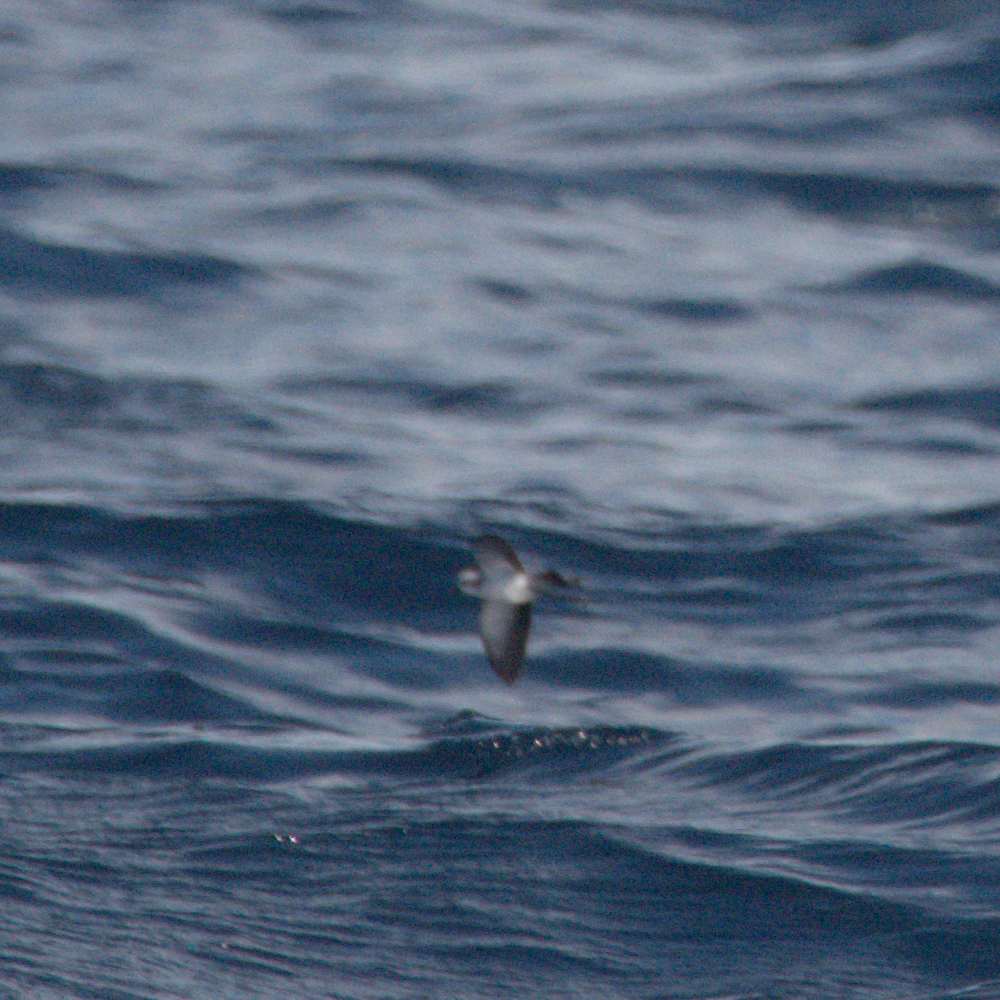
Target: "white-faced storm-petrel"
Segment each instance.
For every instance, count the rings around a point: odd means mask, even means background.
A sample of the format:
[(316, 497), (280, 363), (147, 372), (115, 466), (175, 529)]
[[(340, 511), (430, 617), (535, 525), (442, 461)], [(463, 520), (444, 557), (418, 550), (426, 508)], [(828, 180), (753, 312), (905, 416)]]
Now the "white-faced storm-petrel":
[(462, 591), (482, 600), (479, 629), (490, 664), (499, 678), (509, 685), (513, 684), (523, 664), (531, 621), (531, 601), (539, 595), (579, 587), (579, 580), (565, 578), (553, 570), (531, 575), (525, 570), (513, 548), (504, 539), (486, 533), (471, 544), (477, 565), (462, 570), (458, 576), (458, 585)]

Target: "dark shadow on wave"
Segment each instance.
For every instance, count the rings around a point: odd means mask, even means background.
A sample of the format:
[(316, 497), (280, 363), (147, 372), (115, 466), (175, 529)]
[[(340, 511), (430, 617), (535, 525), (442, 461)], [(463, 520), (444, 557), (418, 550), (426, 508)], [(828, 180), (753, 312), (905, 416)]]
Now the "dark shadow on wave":
[(1000, 454), (1000, 449), (986, 447), (959, 440), (951, 440), (931, 438), (924, 438), (897, 447), (891, 446), (895, 450), (908, 450), (917, 455), (979, 458), (986, 457), (994, 457)]
[(492, 299), (508, 305), (523, 306), (534, 303), (538, 297), (536, 293), (521, 285), (494, 278), (482, 278), (472, 283), (474, 287)]
[(103, 378), (58, 365), (30, 363), (0, 364), (0, 385), (4, 391), (0, 395), (0, 409), (6, 410), (8, 419), (35, 414), (41, 418), (52, 417), (73, 423), (85, 423), (98, 411), (110, 406), (113, 399), (111, 384)]
[(898, 181), (841, 174), (793, 173), (744, 170), (710, 170), (694, 170), (688, 177), (736, 197), (762, 195), (778, 199), (796, 208), (820, 215), (828, 215), (854, 222), (873, 222), (890, 220), (902, 223), (920, 223), (924, 221), (964, 223), (992, 223), (995, 219), (996, 187), (983, 184), (950, 184), (922, 181)]
[(278, 445), (271, 447), (265, 447), (264, 446), (245, 446), (244, 450), (250, 451), (285, 462), (296, 462), (324, 467), (357, 468), (369, 468), (379, 464), (375, 457), (358, 450), (339, 449), (334, 447), (328, 449), (295, 447)]
[[(123, 678), (121, 691), (138, 682), (126, 679), (149, 672), (152, 666), (154, 674), (168, 664), (164, 677), (208, 678), (212, 677), (268, 689), (258, 670), (163, 635), (138, 619), (117, 611), (75, 603), (37, 600), (11, 603), (0, 611), (0, 633), (7, 643), (10, 664), (20, 672), (7, 677), (31, 676), (35, 700), (24, 707), (31, 708), (45, 695), (47, 708), (77, 697), (72, 693), (84, 691), (91, 682), (105, 693), (94, 695), (90, 707), (99, 715), (102, 701), (117, 695), (116, 678)], [(25, 551), (23, 560), (57, 574), (72, 565), (72, 561)], [(137, 558), (149, 557), (147, 552), (135, 553)], [(14, 687), (6, 693), (16, 698)], [(160, 579), (169, 584), (170, 578), (162, 575)], [(185, 596), (191, 599), (190, 586)]]
[[(658, 749), (658, 760), (671, 753), (675, 736), (640, 727), (594, 727), (586, 729), (557, 730), (548, 728), (461, 739), (443, 739), (414, 750), (373, 751), (277, 749), (192, 740), (138, 738), (130, 742), (62, 750), (35, 749), (16, 742), (0, 752), (0, 771), (12, 766), (72, 773), (129, 774), (194, 777), (225, 777), (241, 780), (294, 780), (328, 772), (400, 778), (404, 780), (446, 778), (463, 781), (483, 779), (516, 770), (519, 775), (530, 770), (536, 777), (556, 777), (617, 767), (630, 758)], [(216, 722), (281, 724), (290, 722), (277, 716), (245, 719), (221, 718)], [(194, 721), (185, 717), (169, 720), (146, 719), (129, 721)], [(186, 707), (182, 701), (177, 713), (182, 715)]]
[[(121, 516), (88, 508), (26, 503), (0, 506), (0, 557), (16, 562), (34, 562), (40, 558), (73, 564), (79, 558), (104, 560), (120, 571), (183, 581), (212, 570), (235, 575), (241, 585), (277, 602), (290, 626), (263, 621), (264, 632), (273, 628), (271, 638), (296, 644), (328, 641), (322, 630), (344, 623), (365, 622), (400, 623), (424, 629), (455, 630), (457, 613), (464, 628), (475, 631), (476, 602), (457, 591), (456, 573), (471, 562), (471, 553), (431, 529), (419, 530), (374, 524), (318, 510), (305, 503), (250, 499), (197, 504), (166, 515)], [(32, 610), (0, 612), (0, 624), (30, 631), (40, 627)], [(73, 615), (61, 626), (61, 605), (53, 612), (43, 612), (47, 627), (73, 636)], [(102, 637), (115, 637), (115, 616), (98, 630)], [(95, 627), (108, 620), (107, 614), (82, 610), (85, 619), (95, 615)], [(223, 632), (239, 626), (221, 618), (218, 623)], [(122, 616), (123, 635), (135, 625)], [(344, 633), (335, 642), (354, 641)]]
[[(0, 610), (0, 633), (7, 639), (23, 639), (37, 641), (69, 640), (80, 645), (93, 644), (136, 650), (157, 643), (156, 637), (137, 621), (120, 612), (67, 602), (39, 602), (21, 606), (8, 606)], [(161, 648), (168, 648), (169, 644), (164, 641)]]
[[(217, 614), (206, 612), (188, 618), (188, 625), (201, 636), (223, 641), (248, 650), (270, 649), (327, 656), (339, 666), (346, 660), (352, 672), (397, 688), (426, 690), (439, 689), (474, 676), (480, 664), (477, 657), (454, 658), (449, 661), (447, 675), (443, 670), (440, 656), (411, 646), (404, 637), (397, 641), (387, 640), (335, 626), (326, 627), (302, 621), (284, 621), (246, 616), (235, 613)], [(368, 697), (347, 698), (333, 695), (336, 706), (387, 707), (388, 700)], [(328, 704), (331, 696), (303, 686), (296, 693), (312, 702)], [(268, 686), (289, 692), (296, 688), (295, 684), (268, 678)]]
[(948, 995), (966, 997), (970, 1000), (996, 1000), (1000, 994), (1000, 922), (994, 920), (961, 921), (956, 920), (931, 928), (920, 930), (902, 939), (899, 946), (900, 953), (906, 960), (936, 976), (952, 976), (963, 982), (977, 984)]
[(487, 418), (513, 418), (518, 419), (536, 414), (550, 408), (551, 404), (542, 400), (527, 400), (514, 384), (492, 382), (450, 386), (417, 386), (413, 397), (420, 407), (438, 413)]
[(707, 786), (730, 787), (757, 800), (765, 800), (773, 807), (785, 802), (790, 809), (805, 803), (810, 808), (835, 808), (837, 812), (867, 822), (956, 821), (995, 820), (1000, 814), (1000, 782), (994, 776), (1000, 756), (998, 749), (974, 744), (923, 742), (872, 746), (851, 746), (790, 744), (681, 762), (674, 771)]
[(416, 177), (459, 194), (496, 203), (528, 204), (543, 210), (552, 210), (557, 207), (561, 193), (568, 185), (560, 175), (538, 173), (457, 160), (408, 159), (385, 157), (374, 157), (358, 159), (336, 159), (329, 166), (358, 172)]
[(362, 204), (355, 200), (327, 199), (314, 199), (305, 202), (287, 205), (280, 204), (252, 211), (247, 217), (256, 222), (272, 225), (283, 229), (294, 226), (325, 225), (356, 219), (362, 212)]
[(298, 28), (306, 28), (316, 26), (365, 20), (366, 12), (362, 5), (303, 3), (290, 3), (282, 5), (272, 5), (262, 11), (264, 17), (283, 26)]
[[(743, 555), (742, 566), (734, 559), (737, 574), (759, 583), (796, 588), (808, 583), (837, 582), (855, 580), (876, 568), (900, 570), (918, 565), (918, 553), (913, 551), (892, 524), (862, 523), (839, 525), (821, 531), (780, 534), (771, 544)], [(808, 596), (799, 589), (795, 599), (803, 600)]]
[(0, 200), (32, 191), (53, 190), (75, 184), (82, 184), (118, 192), (145, 192), (165, 189), (165, 185), (112, 172), (75, 167), (58, 167), (11, 163), (0, 163)]
[(980, 616), (963, 613), (943, 611), (926, 611), (891, 615), (877, 620), (863, 628), (874, 630), (892, 630), (915, 635), (924, 635), (936, 633), (944, 633), (959, 634), (991, 628), (997, 623), (993, 620)]
[(310, 42), (322, 41), (327, 33), (357, 25), (373, 24), (386, 31), (400, 22), (426, 21), (427, 16), (423, 9), (400, 0), (378, 0), (377, 4), (368, 0), (336, 0), (324, 2), (313, 0), (290, 0), (286, 2), (272, 0), (266, 7), (261, 8), (260, 15), (284, 28), (305, 34)]
[(62, 176), (62, 172), (48, 168), (28, 165), (4, 163), (0, 165), (0, 196), (6, 197), (27, 191), (43, 189), (52, 189), (58, 186)]
[[(559, 10), (605, 14), (622, 11), (630, 16), (699, 19), (714, 23), (745, 25), (796, 24), (808, 29), (817, 24), (836, 31), (835, 40), (865, 47), (880, 47), (918, 32), (928, 32), (966, 23), (971, 14), (969, 6), (909, 4), (883, 8), (853, 0), (830, 0), (805, 7), (794, 0), (764, 0), (751, 4), (734, 4), (721, 0), (555, 0), (552, 6)], [(817, 43), (826, 51), (831, 43), (829, 34), (818, 35)], [(992, 10), (987, 4), (981, 9)]]
[(498, 719), (482, 715), (471, 710), (467, 709), (449, 716), (433, 718), (426, 721), (421, 728), (421, 735), (430, 741), (438, 741), (446, 739), (477, 737), (496, 734), (506, 729), (505, 724)]
[(666, 299), (660, 300), (643, 301), (638, 304), (641, 309), (652, 316), (676, 320), (692, 324), (719, 324), (730, 323), (749, 318), (754, 313), (751, 309), (734, 300), (724, 299)]
[(1000, 387), (992, 385), (950, 388), (929, 388), (864, 397), (852, 404), (851, 409), (859, 411), (897, 413), (906, 415), (947, 417), (969, 420), (991, 429), (1000, 427)]
[(931, 99), (938, 103), (948, 102), (952, 114), (967, 114), (980, 122), (996, 128), (1000, 121), (1000, 40), (994, 37), (981, 41), (974, 52), (948, 62), (928, 66), (916, 75), (916, 86), (937, 91)]
[(284, 380), (278, 384), (279, 388), (296, 395), (313, 396), (334, 395), (357, 398), (360, 405), (368, 408), (380, 402), (398, 408), (411, 406), (437, 414), (488, 419), (523, 419), (549, 409), (553, 403), (542, 398), (529, 398), (516, 384), (505, 381), (461, 383), (452, 384), (414, 379), (389, 379), (381, 377), (324, 376), (315, 378), (297, 378)]
[(858, 703), (905, 710), (923, 710), (944, 707), (955, 704), (994, 705), (1000, 703), (1000, 685), (967, 681), (957, 682), (918, 682), (889, 686), (880, 690), (856, 696), (850, 699)]
[(132, 722), (283, 722), (282, 717), (261, 711), (250, 704), (197, 683), (179, 671), (163, 669), (143, 672), (124, 677), (88, 680), (87, 689), (101, 695), (102, 713), (117, 721)]
[[(227, 777), (246, 780), (292, 780), (329, 772), (389, 776), (408, 780), (438, 778), (466, 781), (513, 775), (520, 780), (529, 775), (538, 780), (561, 779), (613, 769), (630, 759), (656, 750), (658, 761), (683, 753), (673, 735), (639, 727), (596, 727), (564, 730), (543, 728), (461, 739), (447, 738), (413, 751), (355, 751), (263, 750), (197, 741), (185, 743), (148, 739), (127, 745), (73, 750), (33, 751), (15, 743), (4, 753), (0, 751), (0, 761), (26, 757), (40, 766), (58, 771), (157, 774), (165, 778), (179, 773), (192, 777)], [(283, 723), (278, 717), (235, 719), (226, 717), (214, 721)], [(185, 717), (151, 721), (191, 721)]]
[(232, 401), (216, 386), (194, 379), (174, 380), (134, 377), (113, 380), (64, 366), (34, 362), (0, 364), (0, 414), (11, 424), (42, 425), (51, 428), (97, 426), (120, 432), (162, 432), (201, 431), (220, 427), (255, 431), (272, 430), (275, 426), (266, 419), (248, 412)]
[[(740, 621), (783, 622), (853, 606), (861, 581), (872, 574), (929, 569), (925, 548), (910, 537), (919, 530), (911, 518), (898, 519), (883, 517), (851, 521), (807, 531), (761, 526), (704, 524), (669, 511), (648, 511), (648, 516), (657, 523), (647, 533), (636, 529), (628, 540), (634, 547), (610, 544), (550, 530), (499, 529), (519, 550), (545, 552), (548, 563), (577, 572), (586, 580), (624, 581), (627, 588), (639, 582), (650, 585), (644, 596), (633, 596), (629, 600), (662, 603), (677, 620), (717, 621), (726, 616), (739, 616)], [(507, 520), (503, 503), (477, 504), (485, 527)], [(551, 511), (543, 505), (542, 516), (558, 516), (558, 507)]]
[[(417, 882), (436, 903), (404, 916), (384, 902), (374, 912), (375, 917), (413, 923), (455, 921), (454, 911), (438, 900), (450, 898), (457, 872), (476, 871), (475, 894), (487, 904), (462, 915), (462, 925), (435, 935), (437, 949), (464, 970), (471, 962), (494, 978), (513, 962), (530, 969), (535, 964), (529, 953), (551, 944), (551, 923), (544, 934), (509, 923), (514, 916), (545, 912), (555, 898), (572, 911), (573, 925), (594, 935), (583, 952), (602, 956), (616, 976), (601, 983), (601, 995), (633, 995), (651, 998), (683, 995), (761, 997), (812, 995), (817, 962), (830, 967), (821, 995), (829, 995), (833, 967), (856, 987), (862, 970), (872, 976), (872, 964), (895, 950), (895, 938), (928, 924), (916, 910), (783, 877), (673, 859), (620, 842), (589, 824), (562, 821), (535, 822), (501, 820), (454, 820), (398, 830), (365, 831), (378, 857), (406, 858), (409, 871), (443, 873)], [(343, 851), (331, 835), (313, 848), (318, 853)], [(704, 982), (706, 990), (676, 992), (678, 983)], [(517, 934), (510, 944), (496, 940), (499, 929)], [(470, 932), (478, 945), (463, 944)], [(587, 983), (595, 983), (595, 973), (588, 969)], [(788, 990), (775, 993), (776, 981)], [(497, 928), (498, 914), (508, 915)]]
[(742, 397), (709, 396), (698, 401), (694, 411), (710, 415), (767, 416), (776, 413), (771, 407)]
[[(327, 609), (355, 606), (365, 610), (365, 619), (380, 618), (391, 621), (429, 608), (434, 617), (451, 620), (458, 593), (454, 580), (459, 569), (470, 561), (469, 555), (404, 529), (360, 522), (320, 512), (303, 503), (250, 500), (199, 504), (171, 515), (120, 516), (90, 508), (28, 503), (0, 505), (0, 556), (15, 561), (35, 561), (42, 551), (47, 559), (72, 561), (79, 556), (105, 559), (122, 569), (169, 576), (239, 566), (241, 578), (321, 617)], [(36, 612), (9, 610), (0, 615), (0, 626), (38, 630)], [(63, 612), (60, 607), (46, 616), (47, 627), (60, 631)], [(80, 627), (70, 615), (63, 626), (67, 635), (73, 634)], [(106, 621), (109, 613), (81, 609), (80, 614)], [(113, 622), (102, 635), (113, 634), (120, 627)], [(131, 620), (121, 617), (122, 628), (128, 629)]]
[(678, 704), (695, 707), (720, 703), (779, 700), (783, 702), (803, 694), (784, 672), (769, 668), (702, 667), (652, 655), (599, 649), (530, 658), (527, 668), (532, 676), (554, 683), (570, 683), (575, 687), (629, 692), (654, 691), (669, 693)]
[(175, 287), (217, 287), (230, 285), (241, 278), (257, 273), (254, 269), (219, 257), (194, 253), (162, 254), (97, 250), (39, 242), (9, 229), (0, 229), (0, 288), (15, 296), (32, 300), (70, 298), (149, 297)]
[[(351, 882), (376, 886), (365, 915), (404, 938), (411, 953), (425, 950), (453, 976), (491, 984), (509, 980), (511, 968), (531, 983), (584, 983), (594, 995), (640, 997), (650, 1000), (683, 997), (797, 998), (896, 995), (965, 995), (968, 982), (987, 977), (996, 964), (996, 921), (941, 921), (910, 907), (770, 873), (676, 859), (616, 840), (613, 831), (578, 822), (543, 822), (491, 817), (427, 823), (390, 823), (326, 831), (308, 839), (308, 860)], [(296, 878), (290, 859), (282, 859), (273, 842), (243, 840), (212, 846), (191, 859), (200, 871), (220, 870), (220, 880), (273, 879), (275, 868)], [(477, 905), (455, 907), (455, 898), (476, 899)]]
[(842, 293), (857, 293), (879, 295), (922, 294), (960, 301), (1000, 303), (1000, 287), (985, 279), (959, 270), (919, 260), (915, 260), (901, 264), (867, 271), (849, 280), (825, 286), (824, 291)]
[(1000, 526), (1000, 503), (992, 503), (967, 507), (925, 515), (921, 518), (921, 522), (933, 525), (978, 527), (987, 528)]
[[(545, 171), (499, 167), (470, 161), (377, 157), (363, 159), (337, 158), (328, 165), (333, 169), (415, 177), (459, 195), (493, 203), (526, 204), (547, 212), (556, 209), (565, 195), (577, 192), (596, 199), (631, 198), (657, 211), (677, 212), (703, 209), (706, 191), (714, 201), (759, 203), (762, 198), (772, 199), (813, 214), (831, 216), (857, 222), (891, 222), (898, 224), (995, 228), (998, 188), (984, 184), (949, 184), (920, 181), (896, 181), (841, 174), (764, 171), (737, 169), (679, 169), (639, 168), (598, 171)], [(641, 133), (678, 131), (676, 126), (656, 125), (655, 121), (642, 127)], [(746, 307), (734, 302), (730, 305), (740, 312)], [(622, 130), (615, 124), (612, 135)]]
[[(320, 511), (305, 503), (250, 500), (199, 504), (164, 515), (119, 516), (91, 509), (39, 504), (0, 504), (0, 557), (15, 562), (102, 560), (119, 572), (194, 581), (211, 571), (234, 575), (241, 587), (264, 598), (275, 611), (267, 616), (290, 625), (263, 623), (259, 641), (338, 643), (349, 640), (321, 633), (375, 622), (432, 631), (475, 631), (478, 604), (458, 591), (455, 576), (472, 558), (462, 539), (436, 529), (387, 526), (352, 518), (350, 510)], [(647, 534), (636, 530), (633, 548), (582, 538), (567, 532), (509, 527), (510, 509), (523, 521), (536, 505), (538, 519), (560, 517), (560, 495), (537, 491), (518, 503), (476, 504), (467, 513), (472, 530), (497, 531), (534, 562), (584, 577), (585, 587), (596, 587), (602, 597), (642, 584), (643, 595), (624, 599), (664, 604), (680, 620), (719, 621), (727, 615), (772, 624), (853, 606), (865, 577), (934, 569), (924, 547), (910, 536), (925, 530), (915, 519), (872, 519), (808, 531), (695, 523), (691, 518), (661, 516)], [(671, 668), (654, 659), (630, 666), (634, 684), (656, 684), (669, 677)], [(583, 662), (584, 674), (603, 684), (613, 675), (606, 650)], [(571, 659), (538, 668), (553, 680), (574, 675)], [(988, 581), (952, 581), (957, 594), (990, 585)], [(231, 623), (220, 617), (218, 627), (238, 634), (240, 614)], [(928, 586), (939, 587), (940, 567)], [(197, 627), (215, 628), (207, 619)]]
[(623, 367), (598, 370), (587, 375), (585, 379), (592, 384), (607, 388), (630, 390), (684, 390), (698, 386), (720, 383), (725, 380), (718, 376), (690, 373), (685, 371), (664, 369), (632, 368)]
[(32, 672), (5, 666), (0, 669), (0, 705), (30, 712), (51, 711), (58, 714), (80, 712), (119, 722), (138, 723), (188, 722), (193, 723), (231, 722), (236, 723), (285, 723), (287, 719), (260, 711), (250, 704), (198, 683), (179, 671), (170, 669), (138, 670), (112, 673)]

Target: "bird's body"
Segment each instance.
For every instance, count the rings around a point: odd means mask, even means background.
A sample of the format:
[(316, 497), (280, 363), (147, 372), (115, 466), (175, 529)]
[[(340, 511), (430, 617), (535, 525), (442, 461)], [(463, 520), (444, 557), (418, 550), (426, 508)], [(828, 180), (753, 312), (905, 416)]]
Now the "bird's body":
[(531, 601), (540, 594), (578, 585), (575, 581), (565, 579), (553, 570), (540, 574), (530, 574), (523, 567), (516, 553), (508, 543), (497, 536), (486, 534), (475, 540), (472, 546), (477, 565), (459, 572), (458, 583), (462, 591), (482, 600), (479, 629), (489, 661), (495, 673), (507, 684), (513, 684), (523, 664), (531, 621)]

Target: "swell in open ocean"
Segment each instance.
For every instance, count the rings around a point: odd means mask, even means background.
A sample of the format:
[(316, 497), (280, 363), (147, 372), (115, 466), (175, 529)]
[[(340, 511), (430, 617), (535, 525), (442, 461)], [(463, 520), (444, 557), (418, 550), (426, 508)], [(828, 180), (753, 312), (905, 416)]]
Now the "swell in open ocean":
[[(162, 516), (127, 516), (32, 504), (4, 509), (4, 665), (2, 670), (3, 968), (13, 996), (87, 995), (97, 983), (112, 996), (189, 996), (210, 988), (250, 995), (504, 996), (515, 990), (576, 995), (667, 996), (994, 995), (982, 982), (1000, 978), (997, 932), (998, 752), (986, 736), (1000, 693), (996, 680), (946, 679), (952, 656), (973, 660), (974, 636), (992, 623), (967, 611), (997, 578), (957, 572), (966, 551), (996, 544), (996, 510), (842, 525), (824, 532), (767, 532), (681, 525), (632, 547), (548, 532), (516, 532), (518, 544), (584, 574), (588, 597), (581, 607), (547, 607), (537, 620), (541, 644), (513, 691), (493, 679), (473, 634), (475, 606), (453, 586), (454, 571), (468, 560), (459, 541), (439, 528), (376, 526), (294, 505), (243, 501)], [(707, 635), (700, 653), (651, 628), (662, 617)], [(962, 737), (971, 720), (980, 726), (979, 743)]]
[[(967, 2), (878, 10), (860, 4), (552, 2), (186, 2), (38, 6), (24, 0), (0, 17), (0, 540), (0, 1000), (255, 998), (983, 998), (1000, 996), (998, 853), (1000, 542), (998, 27), (995, 5)], [(477, 632), (478, 605), (455, 586), (481, 532), (506, 538), (527, 563), (581, 578), (581, 599), (536, 601), (526, 663), (512, 688), (493, 676)]]

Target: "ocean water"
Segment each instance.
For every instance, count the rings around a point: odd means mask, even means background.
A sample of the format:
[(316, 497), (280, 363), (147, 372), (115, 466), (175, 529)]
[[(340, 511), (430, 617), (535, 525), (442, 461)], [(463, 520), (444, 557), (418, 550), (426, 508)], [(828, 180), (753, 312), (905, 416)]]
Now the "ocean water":
[[(1000, 998), (1000, 15), (995, 4), (610, 0), (9, 0), (0, 23), (0, 999), (197, 1000), (204, 998), (602, 998)], [(580, 576), (582, 599), (538, 602), (527, 663), (512, 689), (491, 674), (476, 632), (477, 605), (454, 585), (481, 531), (506, 537), (530, 564)]]

